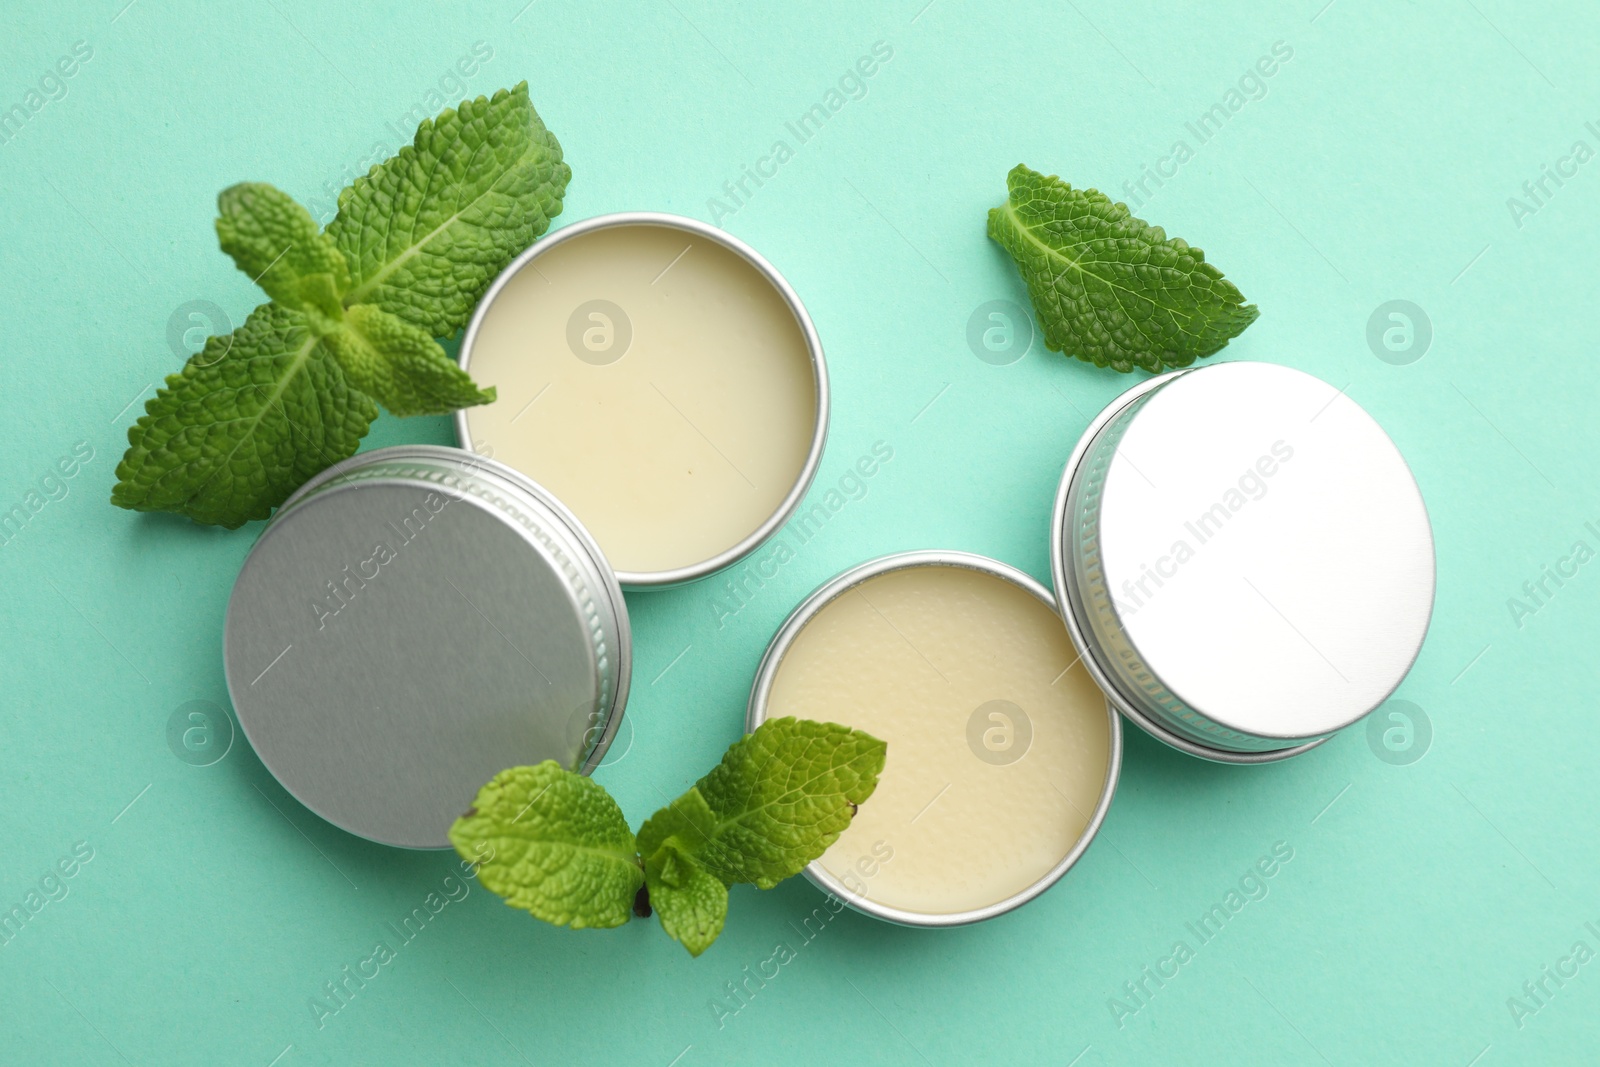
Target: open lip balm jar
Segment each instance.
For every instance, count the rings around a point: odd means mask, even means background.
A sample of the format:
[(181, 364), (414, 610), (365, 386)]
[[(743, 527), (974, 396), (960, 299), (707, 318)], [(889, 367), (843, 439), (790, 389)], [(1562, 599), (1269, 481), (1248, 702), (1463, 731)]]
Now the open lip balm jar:
[(281, 506), (252, 548), (232, 591), (225, 624), (224, 657), (228, 689), (241, 726), (264, 765), (303, 805), (349, 832), (385, 844), (416, 848), (448, 848), (448, 830), (486, 782), (506, 767), (553, 759), (585, 774), (600, 762), (620, 723), (630, 680), (630, 628), (620, 588), (596, 543), (559, 501), (512, 469), (453, 448), (413, 445), (374, 450), (336, 464), (310, 480)]
[(626, 588), (664, 587), (702, 578), (747, 556), (788, 520), (809, 486), (823, 451), (830, 399), (821, 342), (800, 300), (782, 276), (750, 247), (706, 223), (668, 214), (632, 213), (595, 217), (548, 235), (513, 261), (488, 290), (464, 334), (459, 360), (480, 385), (497, 387), (497, 401), (456, 415), (461, 447), (490, 455), (527, 475), (564, 502), (596, 537)]
[(835, 843), (804, 872), (811, 881), (862, 912), (908, 926), (954, 926), (994, 917), (1033, 899), (1060, 878), (1087, 848), (1105, 816), (1119, 776), (1122, 738), (1120, 720), (1081, 666), (1048, 591), (1024, 573), (996, 561), (966, 553), (927, 551), (886, 556), (845, 572), (815, 591), (783, 624), (761, 663), (748, 705), (747, 730), (782, 715), (827, 720), (867, 731), (888, 743), (888, 760), (876, 790)]
[(1060, 608), (1090, 672), (1119, 710), (1155, 737), (1180, 750), (1218, 762), (1263, 763), (1302, 753), (1377, 708), (1399, 685), (1419, 653), (1432, 611), (1435, 577), (1433, 540), (1421, 494), (1401, 454), (1372, 417), (1336, 388), (1306, 373), (1265, 362), (1230, 362), (1164, 374), (1141, 383), (1114, 400), (1089, 426), (1069, 460), (1059, 489), (1052, 525), (1053, 578)]

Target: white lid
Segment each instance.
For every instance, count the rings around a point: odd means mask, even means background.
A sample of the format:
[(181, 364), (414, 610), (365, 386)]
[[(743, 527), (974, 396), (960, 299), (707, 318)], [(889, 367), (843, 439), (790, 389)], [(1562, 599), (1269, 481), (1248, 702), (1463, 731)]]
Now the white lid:
[(1132, 655), (1150, 672), (1143, 690), (1164, 689), (1190, 732), (1238, 734), (1288, 743), (1330, 734), (1371, 711), (1397, 687), (1417, 655), (1430, 618), (1434, 591), (1434, 550), (1425, 507), (1413, 477), (1393, 442), (1361, 407), (1322, 380), (1289, 368), (1253, 361), (1211, 365), (1175, 376), (1134, 403), (1102, 433), (1101, 447), (1111, 446), (1096, 509), (1102, 582)]

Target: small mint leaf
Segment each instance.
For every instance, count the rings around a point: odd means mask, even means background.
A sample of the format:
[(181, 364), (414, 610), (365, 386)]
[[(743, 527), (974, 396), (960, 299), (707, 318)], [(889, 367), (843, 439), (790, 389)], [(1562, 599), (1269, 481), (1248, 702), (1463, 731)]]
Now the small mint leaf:
[(728, 886), (673, 844), (666, 844), (646, 861), (645, 871), (650, 901), (666, 932), (685, 947), (692, 957), (698, 957), (716, 940), (724, 927), (728, 908)]
[(280, 305), (307, 313), (314, 329), (320, 333), (332, 328), (342, 316), (341, 296), (350, 283), (349, 269), (342, 254), (299, 203), (268, 183), (240, 183), (219, 193), (216, 228), (222, 249), (235, 260), (236, 265)]
[(1220, 349), (1257, 319), (1258, 311), (1216, 267), (1206, 262), (1202, 251), (1131, 215), (1125, 204), (1114, 202), (1094, 189), (1083, 190), (1020, 165), (1008, 174), (1008, 200), (988, 213), (988, 234), (1012, 256), (1025, 282), (1048, 348), (1126, 373), (1136, 366), (1152, 372), (1187, 365)]
[(598, 784), (549, 760), (535, 766), (513, 767), (497, 775), (479, 791), (472, 809), (453, 824), (449, 838), (462, 857), (476, 862), (490, 855), (478, 868), (478, 880), (507, 903), (551, 924), (576, 928), (621, 926), (631, 918), (635, 897), (645, 878), (636, 856), (634, 836), (614, 799)]
[(128, 432), (129, 447), (118, 467), (111, 503), (128, 509), (173, 511), (199, 522), (234, 528), (249, 520), (263, 519), (311, 475), (353, 454), (378, 412), (370, 398), (350, 386), (338, 364), (325, 354), (305, 314), (271, 303), (259, 306), (233, 334), (208, 338), (206, 345), (145, 404), (145, 413)]
[(693, 787), (648, 819), (638, 832), (638, 850), (640, 855), (648, 858), (669, 842), (675, 842), (679, 847), (693, 855), (709, 845), (716, 828), (716, 818), (697, 787)]
[(424, 331), (370, 304), (359, 304), (348, 309), (341, 325), (322, 340), (342, 367), (351, 383), (373, 397), (396, 416), (444, 414), (463, 407), (493, 402), (495, 389), (479, 390), (466, 371), (448, 357), (439, 344)]
[(570, 173), (559, 144), (530, 104), (526, 83), (463, 103), (419, 124), (414, 142), (340, 193), (339, 211), (326, 230), (349, 262), (354, 286), (345, 295), (345, 304), (372, 303), (437, 337), (449, 337), (465, 326), (487, 286), (512, 258), (543, 234), (560, 208)]

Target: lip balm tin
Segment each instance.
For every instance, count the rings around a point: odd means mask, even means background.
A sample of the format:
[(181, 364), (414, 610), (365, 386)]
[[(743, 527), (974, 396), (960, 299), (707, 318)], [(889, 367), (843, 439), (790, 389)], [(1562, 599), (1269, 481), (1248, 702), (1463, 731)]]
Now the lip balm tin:
[(598, 546), (571, 512), (538, 485), (498, 462), (452, 448), (412, 445), (375, 450), (335, 464), (308, 482), (284, 503), (253, 546), (233, 589), (225, 623), (224, 655), (228, 689), (241, 726), (260, 758), (288, 792), (321, 817), (368, 840), (406, 848), (445, 848), (451, 822), (470, 806), (479, 788), (506, 767), (554, 759), (585, 774), (600, 762), (621, 720), (630, 678), (630, 630), (620, 587)]
[[(1016, 586), (1057, 614), (1057, 605), (1051, 593), (1026, 573), (993, 559), (957, 551), (908, 551), (885, 556), (849, 569), (821, 586), (793, 611), (774, 636), (757, 671), (747, 706), (746, 731), (753, 731), (768, 718), (770, 697), (785, 657), (806, 626), (830, 604), (873, 579), (896, 571), (926, 567), (962, 568), (994, 577)], [(821, 860), (808, 864), (803, 873), (813, 884), (860, 912), (901, 925), (921, 927), (945, 927), (969, 924), (1002, 915), (1037, 897), (1058, 881), (1081, 857), (1101, 827), (1116, 790), (1122, 758), (1121, 718), (1105, 703), (1108, 748), (1105, 776), (1096, 802), (1077, 841), (1043, 876), (1014, 894), (986, 906), (950, 913), (928, 913), (895, 908), (857, 891), (823, 867)], [(889, 758), (891, 766), (895, 753), (891, 743)]]
[(1306, 751), (1378, 707), (1399, 685), (1419, 653), (1434, 602), (1435, 564), (1431, 531), (1420, 491), (1398, 450), (1377, 423), (1341, 391), (1301, 371), (1266, 363), (1234, 361), (1165, 374), (1140, 383), (1113, 401), (1087, 428), (1063, 472), (1052, 521), (1052, 571), (1059, 607), (1084, 662), (1119, 711), (1171, 747), (1214, 761), (1245, 764), (1279, 760)]
[[(696, 581), (739, 562), (760, 547), (793, 516), (814, 478), (822, 457), (829, 422), (830, 396), (826, 362), (820, 338), (800, 298), (781, 273), (748, 244), (714, 226), (692, 218), (659, 212), (628, 212), (598, 216), (569, 225), (539, 240), (510, 263), (486, 291), (466, 330), (460, 347), (459, 364), (470, 372), (472, 357), (485, 321), (508, 286), (524, 269), (540, 272), (544, 260), (570, 243), (600, 231), (622, 227), (653, 227), (676, 231), (692, 241), (705, 241), (733, 253), (750, 265), (774, 290), (792, 315), (808, 355), (813, 383), (814, 422), (808, 450), (796, 477), (775, 509), (748, 534), (725, 550), (687, 565), (655, 570), (617, 570), (617, 576), (624, 589), (635, 590), (666, 588)], [(471, 421), (477, 413), (465, 408), (455, 414), (458, 442), (463, 449), (482, 451), (474, 442)]]

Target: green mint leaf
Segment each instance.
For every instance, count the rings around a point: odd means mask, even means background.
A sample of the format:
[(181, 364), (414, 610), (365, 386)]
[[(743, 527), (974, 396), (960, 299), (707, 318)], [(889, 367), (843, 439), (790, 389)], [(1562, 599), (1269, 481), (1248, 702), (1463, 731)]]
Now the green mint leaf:
[(835, 724), (790, 718), (771, 719), (729, 748), (719, 765), (640, 829), (640, 852), (649, 859), (666, 844), (678, 848), (726, 883), (749, 882), (766, 889), (795, 874), (822, 854), (848, 825), (858, 805), (871, 796), (885, 762), (886, 744), (870, 735)]
[(576, 928), (619, 926), (631, 919), (634, 899), (645, 877), (636, 857), (635, 839), (614, 799), (598, 784), (549, 760), (534, 766), (515, 767), (500, 773), (480, 790), (473, 808), (451, 826), (450, 841), (464, 858), (476, 862), (487, 855), (476, 873), (480, 882), (511, 905), (552, 924)]
[(218, 197), (217, 231), (222, 250), (275, 301), (286, 307), (306, 312), (318, 333), (331, 329), (342, 316), (341, 296), (351, 283), (347, 262), (331, 239), (321, 232), (309, 213), (287, 194), (266, 183), (241, 183), (224, 190)]
[(1254, 321), (1259, 313), (1198, 249), (1131, 215), (1125, 204), (1114, 202), (1094, 189), (1083, 190), (1020, 165), (1008, 174), (1008, 201), (988, 213), (988, 234), (1012, 256), (1026, 284), (1048, 348), (1126, 373), (1136, 366), (1152, 372), (1186, 365), (1218, 351)]
[(559, 210), (570, 173), (559, 144), (530, 105), (525, 82), (488, 98), (473, 99), (420, 124), (413, 143), (339, 194), (339, 210), (327, 231), (350, 264), (353, 282), (344, 303), (372, 303), (439, 338), (449, 336), (464, 327), (487, 286), (514, 256), (543, 234)]
[(444, 414), (459, 408), (493, 402), (495, 389), (479, 390), (468, 374), (424, 331), (370, 304), (359, 304), (349, 308), (338, 328), (322, 339), (342, 367), (351, 383), (376, 399), (397, 416)]
[(650, 901), (666, 932), (685, 947), (692, 957), (698, 957), (715, 941), (722, 931), (727, 915), (729, 893), (727, 885), (691, 857), (673, 845), (665, 845), (646, 861), (645, 869)]
[(145, 413), (128, 432), (129, 447), (118, 468), (111, 502), (126, 509), (174, 511), (200, 522), (234, 528), (249, 520), (263, 519), (296, 488), (320, 470), (352, 455), (378, 412), (370, 398), (351, 388), (338, 364), (326, 354), (304, 313), (272, 304), (260, 305), (234, 334), (214, 337), (145, 404)]
[(696, 785), (649, 818), (638, 832), (638, 853), (647, 860), (665, 845), (670, 843), (692, 854), (699, 854), (710, 844), (718, 820)]

